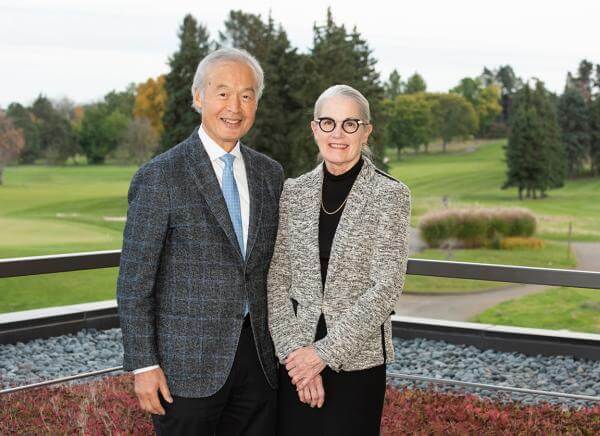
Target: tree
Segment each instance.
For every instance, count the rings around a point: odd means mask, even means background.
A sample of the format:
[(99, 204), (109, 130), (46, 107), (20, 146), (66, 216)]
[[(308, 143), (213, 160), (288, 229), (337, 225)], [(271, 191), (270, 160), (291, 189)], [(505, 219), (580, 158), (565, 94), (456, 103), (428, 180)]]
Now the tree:
[(390, 74), (388, 80), (384, 85), (384, 89), (385, 97), (389, 100), (393, 100), (399, 95), (403, 93), (405, 85), (402, 81), (400, 75), (395, 68)]
[(592, 174), (595, 175), (600, 176), (600, 96), (597, 96), (590, 105), (590, 149), (589, 153), (590, 157)]
[(239, 11), (231, 11), (225, 23), (225, 30), (219, 33), (220, 43), (246, 50), (259, 61), (268, 80), (259, 104), (255, 124), (243, 140), (252, 147), (272, 157), (283, 165), (287, 174), (296, 175), (309, 168), (303, 158), (307, 144), (308, 125), (305, 116), (307, 102), (302, 92), (304, 86), (303, 73), (305, 58), (292, 47), (287, 35), (281, 26), (276, 26), (270, 16), (264, 22), (260, 16)]
[(132, 83), (127, 86), (126, 91), (117, 91), (113, 90), (104, 96), (104, 101), (109, 111), (110, 112), (119, 111), (123, 115), (129, 118), (133, 118), (133, 110), (135, 102), (135, 85)]
[(516, 75), (513, 69), (510, 65), (504, 65), (495, 70), (491, 70), (486, 67), (484, 69), (481, 76), (483, 82), (486, 87), (492, 84), (496, 84), (500, 87), (502, 111), (502, 119), (504, 123), (508, 123), (510, 116), (512, 97), (523, 85), (522, 80), (518, 77)]
[(210, 49), (209, 36), (205, 27), (197, 23), (193, 16), (188, 14), (184, 19), (179, 34), (180, 44), (178, 49), (169, 59), (170, 70), (166, 77), (165, 86), (167, 97), (163, 119), (164, 132), (161, 139), (161, 151), (167, 150), (187, 138), (195, 127), (199, 125), (199, 116), (191, 106), (193, 101), (190, 91), (195, 73), (200, 60), (208, 54)]
[(528, 198), (537, 198), (537, 190), (542, 198), (546, 197), (546, 190), (563, 186), (565, 173), (564, 168), (564, 154), (560, 138), (560, 132), (556, 115), (551, 97), (542, 82), (537, 82), (534, 91), (527, 85), (520, 90), (515, 97), (513, 114), (510, 121), (511, 128), (508, 143), (505, 149), (507, 168), (507, 178), (502, 188), (517, 187), (519, 199), (523, 199), (523, 191), (526, 191)]
[(25, 140), (23, 132), (21, 129), (15, 128), (12, 121), (4, 112), (0, 111), (0, 186), (3, 182), (3, 174), (5, 166), (12, 161), (17, 159), (20, 153), (23, 149), (25, 145)]
[(31, 110), (38, 128), (40, 144), (40, 154), (44, 156), (49, 163), (58, 164), (63, 163), (71, 156), (75, 154), (79, 151), (79, 147), (77, 143), (77, 137), (69, 120), (60, 114), (46, 97), (40, 95), (33, 104)]
[(387, 102), (389, 109), (385, 135), (387, 144), (396, 147), (398, 155), (403, 148), (411, 147), (417, 151), (421, 144), (425, 144), (431, 139), (432, 123), (432, 117), (430, 104), (422, 93), (417, 94), (405, 95), (399, 95), (392, 101)]
[(156, 79), (150, 78), (145, 82), (137, 86), (133, 112), (134, 117), (139, 118), (144, 118), (148, 119), (153, 129), (158, 136), (162, 135), (164, 128), (162, 122), (164, 116), (167, 94), (165, 88), (166, 75), (161, 75)]
[(434, 132), (442, 138), (443, 144), (443, 151), (446, 152), (448, 143), (453, 139), (459, 137), (466, 137), (476, 132), (478, 127), (478, 121), (477, 116), (473, 107), (465, 98), (460, 95), (453, 93), (439, 94), (428, 94), (427, 96), (432, 108)]
[(420, 92), (426, 92), (426, 83), (422, 76), (416, 72), (411, 76), (409, 77), (406, 83), (404, 93), (408, 94), (412, 94)]
[(124, 115), (118, 110), (110, 112), (107, 104), (103, 103), (99, 103), (86, 109), (81, 125), (80, 132), (80, 144), (90, 164), (99, 164), (104, 163), (107, 155), (117, 148), (126, 133), (130, 118)]
[[(327, 11), (325, 25), (313, 26), (313, 45), (310, 51), (309, 61), (304, 72), (305, 84), (302, 90), (308, 101), (307, 108), (312, 107), (318, 96), (327, 88), (336, 84), (346, 84), (355, 88), (361, 92), (370, 103), (371, 116), (374, 130), (370, 138), (370, 145), (377, 165), (384, 168), (383, 160), (383, 145), (382, 136), (385, 129), (385, 113), (383, 109), (384, 90), (378, 73), (375, 68), (377, 61), (372, 55), (372, 51), (366, 41), (362, 37), (356, 28), (349, 33), (343, 25), (336, 25), (329, 7)], [(306, 150), (311, 150), (309, 155), (302, 158), (313, 166), (316, 147), (312, 144), (312, 139), (307, 131), (306, 137), (311, 147)], [(306, 122), (311, 118), (306, 117)]]
[(501, 113), (502, 109), (500, 103), (500, 89), (494, 82), (490, 83), (486, 86), (483, 85), (484, 82), (482, 78), (462, 78), (461, 83), (450, 91), (462, 95), (466, 100), (472, 104), (477, 114), (479, 130), (478, 131), (478, 136), (484, 136), (490, 132), (492, 126)]
[(572, 87), (567, 87), (560, 98), (558, 106), (558, 118), (562, 133), (562, 140), (565, 149), (567, 162), (567, 175), (573, 176), (582, 172), (584, 163), (588, 157), (591, 139), (590, 134), (590, 116), (588, 107), (580, 91)]
[(114, 151), (112, 155), (115, 160), (126, 163), (132, 163), (139, 165), (149, 160), (156, 151), (159, 146), (159, 137), (151, 123), (147, 118), (135, 118), (129, 122), (125, 133), (119, 146)]
[(18, 103), (11, 103), (8, 107), (6, 115), (12, 120), (15, 128), (21, 129), (24, 135), (25, 145), (19, 157), (21, 163), (30, 164), (43, 155), (42, 154), (39, 127), (35, 121), (35, 116), (25, 107)]

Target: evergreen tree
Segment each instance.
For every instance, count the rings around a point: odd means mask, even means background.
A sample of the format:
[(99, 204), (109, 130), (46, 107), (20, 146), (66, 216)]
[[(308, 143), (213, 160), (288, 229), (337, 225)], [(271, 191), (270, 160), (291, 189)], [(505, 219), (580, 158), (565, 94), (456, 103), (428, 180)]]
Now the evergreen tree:
[(400, 75), (395, 68), (390, 74), (388, 80), (384, 85), (384, 89), (385, 97), (389, 100), (393, 100), (399, 95), (403, 93), (405, 85), (402, 81)]
[(524, 86), (515, 96), (512, 115), (510, 119), (511, 130), (505, 152), (507, 167), (507, 178), (502, 188), (517, 187), (520, 200), (525, 189), (528, 198), (537, 198), (539, 190), (541, 198), (546, 197), (546, 190), (563, 186), (565, 174), (564, 151), (560, 138), (560, 131), (552, 99), (542, 82), (537, 82), (535, 89), (531, 90), (529, 85)]
[[(590, 105), (590, 149), (589, 153), (591, 164), (592, 175), (600, 176), (600, 96), (596, 96)], [(600, 71), (599, 67), (598, 71)]]
[(420, 92), (426, 92), (426, 83), (422, 76), (416, 72), (408, 78), (405, 88), (404, 93), (408, 94), (412, 94)]
[(584, 164), (587, 158), (590, 147), (590, 129), (589, 110), (584, 99), (579, 91), (571, 87), (567, 87), (560, 98), (558, 106), (558, 117), (562, 133), (562, 139), (566, 153), (567, 167), (567, 174), (572, 177), (582, 172)]
[[(327, 88), (336, 84), (345, 84), (353, 87), (361, 92), (370, 103), (371, 116), (374, 129), (370, 139), (370, 147), (373, 153), (376, 164), (381, 167), (385, 167), (382, 160), (384, 148), (382, 138), (386, 122), (383, 107), (384, 90), (375, 67), (377, 61), (372, 55), (372, 51), (366, 41), (361, 36), (356, 27), (349, 33), (343, 25), (337, 25), (334, 21), (330, 7), (327, 11), (325, 25), (313, 26), (313, 44), (310, 55), (310, 62), (305, 73), (305, 83), (304, 92), (311, 105), (307, 107), (307, 111), (312, 108), (318, 96)], [(316, 148), (313, 144), (313, 151), (312, 156), (316, 156)]]
[(220, 33), (220, 44), (244, 49), (257, 58), (265, 74), (265, 88), (259, 104), (255, 124), (243, 140), (250, 146), (272, 157), (283, 165), (288, 175), (296, 175), (308, 169), (313, 162), (307, 163), (304, 158), (310, 131), (304, 112), (307, 102), (302, 93), (304, 83), (303, 66), (306, 59), (295, 51), (282, 27), (276, 25), (270, 16), (265, 23), (259, 15), (250, 14), (239, 11), (231, 11), (225, 23), (225, 30)]
[(167, 150), (182, 141), (190, 135), (193, 129), (199, 125), (199, 115), (191, 106), (193, 101), (190, 91), (197, 66), (201, 59), (209, 53), (210, 49), (209, 36), (205, 27), (197, 23), (193, 16), (187, 14), (184, 19), (179, 34), (180, 43), (179, 48), (169, 59), (170, 71), (166, 76), (165, 85), (167, 96), (163, 121), (164, 132), (161, 141), (161, 151)]

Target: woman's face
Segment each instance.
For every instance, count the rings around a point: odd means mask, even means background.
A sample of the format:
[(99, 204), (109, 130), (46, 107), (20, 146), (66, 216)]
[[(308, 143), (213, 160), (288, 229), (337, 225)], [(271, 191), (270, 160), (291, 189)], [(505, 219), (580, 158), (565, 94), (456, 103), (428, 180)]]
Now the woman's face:
[[(315, 139), (328, 170), (334, 174), (340, 174), (350, 169), (360, 158), (362, 144), (366, 144), (372, 129), (372, 125), (357, 124), (357, 120), (364, 122), (368, 121), (361, 118), (358, 103), (350, 98), (342, 96), (337, 96), (326, 99), (323, 103), (318, 118), (322, 120), (320, 128), (319, 121), (312, 121), (311, 126)], [(341, 127), (345, 120), (346, 131)], [(326, 133), (321, 127), (331, 131)], [(356, 129), (354, 133), (346, 132)]]

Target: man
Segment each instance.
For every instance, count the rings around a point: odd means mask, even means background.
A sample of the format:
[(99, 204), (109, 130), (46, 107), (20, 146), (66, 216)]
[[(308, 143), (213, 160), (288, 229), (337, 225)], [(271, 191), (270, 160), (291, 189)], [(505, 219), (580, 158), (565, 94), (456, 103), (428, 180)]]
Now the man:
[(142, 166), (132, 180), (128, 198), (129, 204), (117, 289), (117, 295), (124, 346), (124, 368), (135, 372), (135, 390), (142, 409), (152, 413), (157, 434), (234, 435), (274, 435), (277, 379), (274, 351), (267, 324), (266, 279), (275, 239), (278, 221), (278, 203), (284, 179), (282, 165), (238, 142), (252, 127), (263, 86), (263, 72), (257, 61), (246, 52), (235, 49), (220, 49), (210, 54), (199, 63), (192, 88), (193, 105), (202, 115), (201, 126), (186, 140)]

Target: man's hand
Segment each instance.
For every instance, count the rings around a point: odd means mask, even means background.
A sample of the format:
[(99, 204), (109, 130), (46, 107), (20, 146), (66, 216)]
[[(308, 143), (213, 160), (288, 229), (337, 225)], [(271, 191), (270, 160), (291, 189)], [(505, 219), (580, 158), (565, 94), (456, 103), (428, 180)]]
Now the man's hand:
[(307, 346), (298, 349), (289, 354), (285, 361), (288, 374), (298, 391), (303, 390), (313, 378), (319, 374), (325, 368), (326, 364), (317, 354), (313, 346)]
[(167, 402), (172, 403), (173, 401), (168, 388), (166, 378), (161, 368), (157, 368), (152, 370), (146, 371), (135, 375), (134, 390), (140, 403), (140, 407), (145, 411), (154, 414), (164, 415), (165, 411), (160, 402), (158, 395), (159, 390), (163, 397)]
[(299, 398), (301, 402), (308, 404), (312, 407), (316, 407), (320, 408), (324, 405), (325, 394), (321, 375), (316, 375), (307, 385), (304, 389), (298, 391)]

